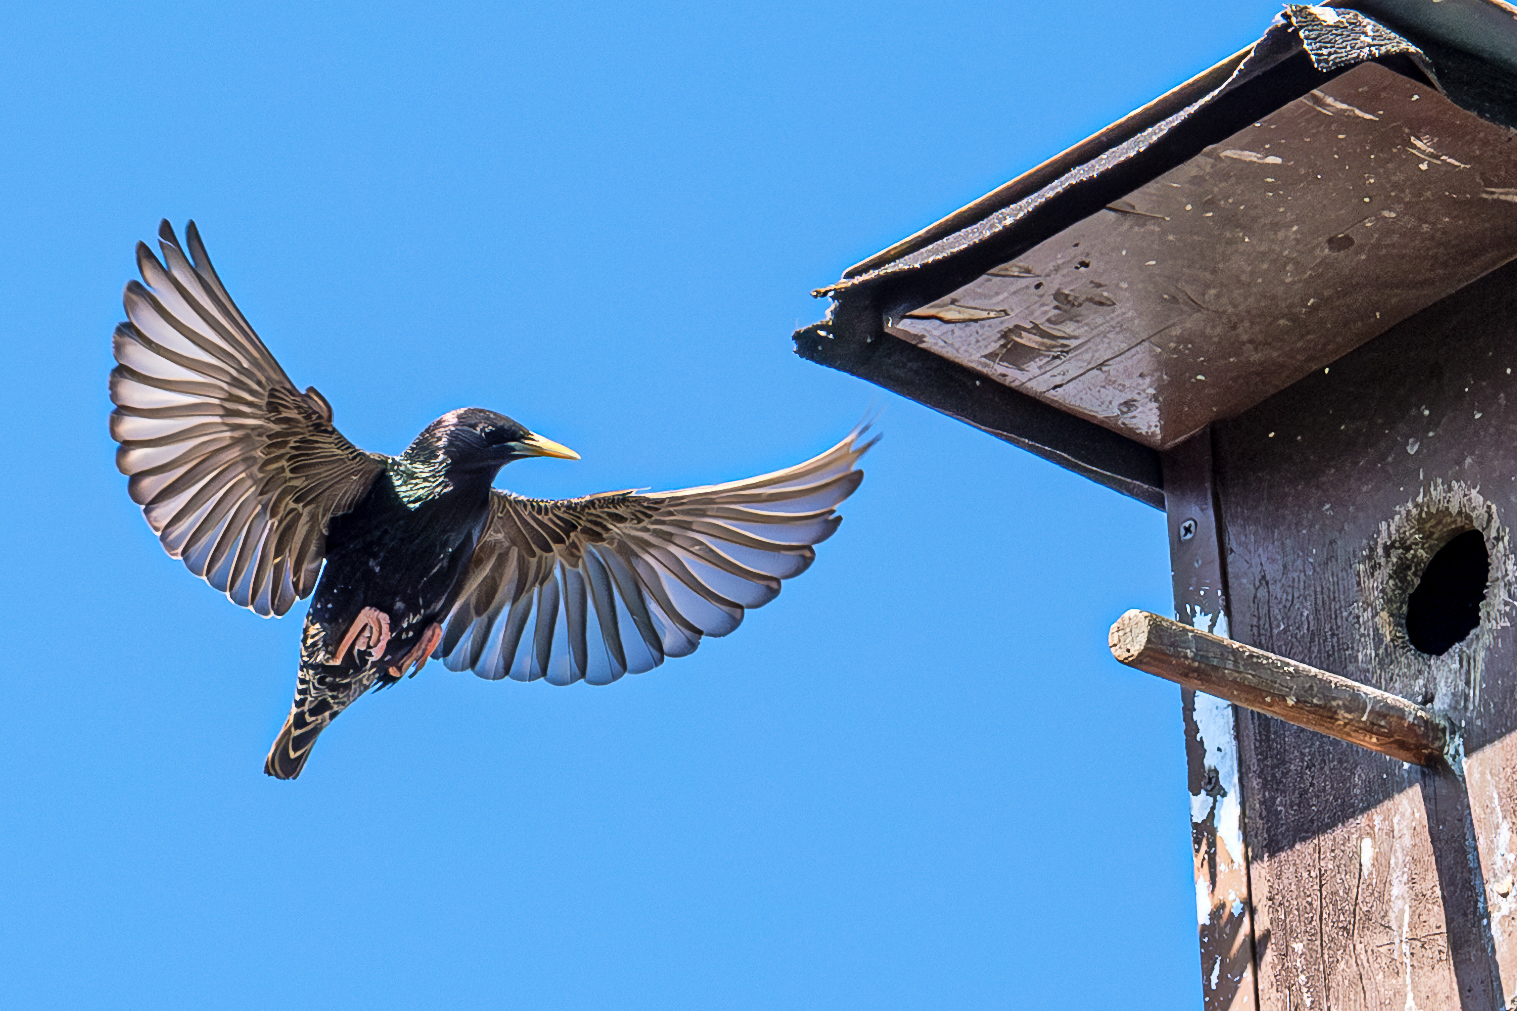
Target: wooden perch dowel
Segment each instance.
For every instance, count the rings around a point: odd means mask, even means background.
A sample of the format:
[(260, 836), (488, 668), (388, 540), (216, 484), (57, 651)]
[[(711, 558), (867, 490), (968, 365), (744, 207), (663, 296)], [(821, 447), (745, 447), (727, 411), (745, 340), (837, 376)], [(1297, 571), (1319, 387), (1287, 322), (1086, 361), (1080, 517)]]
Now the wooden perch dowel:
[(1443, 755), (1448, 738), (1445, 724), (1429, 710), (1400, 697), (1270, 653), (1188, 627), (1170, 619), (1140, 610), (1129, 610), (1110, 628), (1109, 648), (1118, 661), (1190, 688), (1410, 763), (1426, 765)]

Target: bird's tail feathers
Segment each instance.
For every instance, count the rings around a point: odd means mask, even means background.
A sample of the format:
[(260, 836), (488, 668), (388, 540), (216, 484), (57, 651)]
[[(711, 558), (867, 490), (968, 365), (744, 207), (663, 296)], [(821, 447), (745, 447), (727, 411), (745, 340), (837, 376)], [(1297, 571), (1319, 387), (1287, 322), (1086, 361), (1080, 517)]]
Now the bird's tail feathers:
[(306, 714), (293, 708), (275, 741), (266, 760), (264, 773), (277, 779), (290, 780), (299, 776), (325, 723), (309, 721), (301, 718)]

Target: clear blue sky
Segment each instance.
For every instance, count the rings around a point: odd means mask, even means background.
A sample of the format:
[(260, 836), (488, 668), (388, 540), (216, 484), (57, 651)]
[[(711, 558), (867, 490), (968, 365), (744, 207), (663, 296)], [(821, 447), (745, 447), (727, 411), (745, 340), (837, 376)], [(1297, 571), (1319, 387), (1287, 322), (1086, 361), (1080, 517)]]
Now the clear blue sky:
[[(1256, 39), (1278, 7), (1270, 3), (871, 3), (787, 4), (204, 4), (36, 5), (8, 13), (0, 111), (5, 478), (0, 593), (10, 632), (0, 705), (8, 751), (0, 801), (0, 972), (8, 1008), (1171, 1008), (1200, 1006), (1178, 689), (1112, 662), (1105, 629), (1128, 606), (1170, 607), (1162, 516), (923, 408), (794, 357), (788, 335), (823, 312), (808, 290)], [(877, 404), (885, 437), (819, 562), (729, 638), (608, 688), (486, 682), (434, 666), (392, 691), (361, 700), (328, 731), (298, 783), (268, 780), (260, 767), (292, 694), (300, 614), (269, 622), (230, 604), (161, 553), (113, 467), (105, 380), (133, 248), (164, 217), (197, 219), (226, 284), (297, 383), (319, 386), (345, 434), (367, 449), (396, 453), (437, 414), (465, 404), (501, 409), (585, 457), (511, 465), (499, 483), (530, 495), (563, 496), (626, 486), (681, 487), (782, 467), (826, 447)]]

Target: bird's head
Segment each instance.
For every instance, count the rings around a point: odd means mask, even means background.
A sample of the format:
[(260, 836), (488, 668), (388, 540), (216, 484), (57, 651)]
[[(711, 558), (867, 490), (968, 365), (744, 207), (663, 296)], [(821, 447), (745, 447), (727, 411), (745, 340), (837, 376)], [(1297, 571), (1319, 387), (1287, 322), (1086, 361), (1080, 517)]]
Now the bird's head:
[(406, 451), (406, 456), (443, 458), (450, 473), (474, 470), (487, 470), (493, 472), (513, 460), (537, 456), (576, 460), (580, 458), (574, 451), (532, 432), (509, 417), (482, 408), (465, 408), (450, 412), (428, 426)]

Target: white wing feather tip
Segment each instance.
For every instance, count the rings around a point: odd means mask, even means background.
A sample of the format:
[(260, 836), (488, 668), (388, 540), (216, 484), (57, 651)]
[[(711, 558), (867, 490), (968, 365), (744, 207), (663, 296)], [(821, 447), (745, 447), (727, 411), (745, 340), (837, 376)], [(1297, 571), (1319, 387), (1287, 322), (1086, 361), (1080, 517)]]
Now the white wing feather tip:
[(814, 545), (833, 535), (841, 521), (834, 508), (855, 491), (863, 476), (853, 465), (879, 438), (864, 439), (867, 423), (827, 451), (795, 467), (736, 481), (669, 492), (617, 492), (553, 502), (494, 492), (491, 517), (434, 655), (453, 671), (471, 669), (483, 679), (545, 680), (558, 686), (580, 680), (602, 685), (694, 651), (704, 636), (724, 636), (738, 627), (747, 611), (771, 601), (783, 582), (805, 570), (815, 558)]
[(129, 478), (128, 489), (167, 552), (235, 602), (265, 616), (280, 614), (313, 590), (324, 552), (325, 529), (330, 517), (353, 506), (382, 468), (381, 459), (359, 452), (330, 425), (331, 408), (314, 388), (300, 394), (239, 311), (212, 268), (193, 222), (185, 231), (192, 260), (186, 257), (166, 220), (158, 229), (162, 262), (144, 242), (137, 245), (137, 261), (142, 280), (127, 283), (122, 298), (128, 320), (116, 327), (112, 345), (119, 364), (110, 376), (111, 434), (120, 444), (116, 465)]

